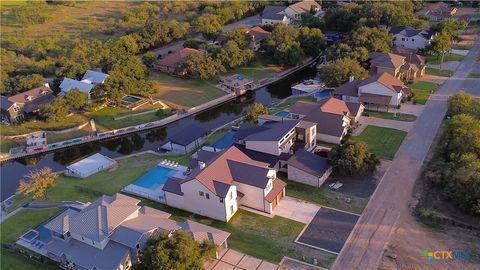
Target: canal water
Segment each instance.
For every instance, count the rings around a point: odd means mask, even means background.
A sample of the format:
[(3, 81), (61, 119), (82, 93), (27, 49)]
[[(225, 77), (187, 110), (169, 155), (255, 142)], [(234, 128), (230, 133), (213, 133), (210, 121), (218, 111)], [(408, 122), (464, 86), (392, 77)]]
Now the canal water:
[(5, 163), (0, 165), (1, 180), (0, 181), (1, 187), (0, 202), (14, 194), (21, 178), (30, 171), (48, 166), (54, 171), (64, 170), (66, 166), (77, 160), (95, 153), (99, 153), (114, 158), (124, 155), (150, 150), (156, 150), (167, 141), (168, 136), (177, 132), (183, 127), (189, 124), (194, 124), (202, 127), (206, 129), (214, 129), (236, 119), (242, 115), (250, 106), (256, 102), (269, 106), (291, 95), (291, 85), (295, 83), (316, 76), (316, 71), (315, 67), (307, 67), (294, 73), (283, 80), (231, 101), (197, 114), (180, 120), (160, 128), (153, 129), (110, 139), (104, 141), (100, 141), (58, 150), (51, 152), (23, 158)]

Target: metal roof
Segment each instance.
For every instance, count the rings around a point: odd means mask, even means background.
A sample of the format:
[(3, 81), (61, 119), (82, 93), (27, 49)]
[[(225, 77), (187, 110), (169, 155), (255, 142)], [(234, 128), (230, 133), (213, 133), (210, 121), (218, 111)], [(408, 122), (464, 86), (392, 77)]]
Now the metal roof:
[(68, 92), (73, 89), (76, 88), (77, 88), (82, 92), (86, 93), (90, 93), (90, 92), (94, 86), (93, 84), (88, 83), (80, 81), (79, 81), (65, 77), (59, 87), (63, 92)]
[(207, 130), (198, 126), (194, 125), (188, 125), (183, 129), (172, 136), (168, 138), (171, 142), (179, 145), (186, 146), (200, 138), (206, 135), (207, 131)]
[(110, 75), (100, 72), (91, 70), (87, 70), (82, 79), (82, 81), (84, 81), (88, 83), (99, 84), (103, 83), (107, 78)]
[(330, 166), (327, 158), (321, 157), (303, 149), (299, 149), (287, 162), (288, 166), (292, 166), (317, 177), (322, 177), (326, 173)]

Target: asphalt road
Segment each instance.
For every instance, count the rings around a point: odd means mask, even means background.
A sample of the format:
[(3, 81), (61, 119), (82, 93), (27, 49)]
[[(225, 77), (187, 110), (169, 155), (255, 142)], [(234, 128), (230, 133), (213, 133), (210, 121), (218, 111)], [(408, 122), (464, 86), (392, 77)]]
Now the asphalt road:
[(410, 213), (408, 204), (412, 196), (412, 192), (415, 181), (420, 174), (422, 165), (447, 110), (447, 100), (449, 96), (462, 89), (470, 93), (480, 97), (480, 79), (468, 79), (468, 74), (473, 71), (478, 72), (479, 64), (476, 60), (480, 54), (479, 36), (477, 36), (476, 42), (453, 76), (444, 82), (428, 101), (423, 112), (417, 119), (412, 129), (408, 134), (392, 162), (391, 166), (387, 171), (359, 221), (351, 234), (332, 268), (336, 270), (351, 269), (377, 269), (385, 247), (395, 230), (400, 227), (404, 231), (409, 231), (408, 223), (403, 221)]

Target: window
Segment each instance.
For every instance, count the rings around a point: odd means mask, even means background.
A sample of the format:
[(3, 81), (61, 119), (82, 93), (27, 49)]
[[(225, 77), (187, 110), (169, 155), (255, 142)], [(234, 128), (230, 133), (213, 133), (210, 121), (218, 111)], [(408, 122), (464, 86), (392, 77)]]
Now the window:
[(402, 41), (405, 41), (405, 38), (402, 38)]
[(234, 206), (232, 205), (231, 204), (230, 209), (231, 214), (235, 213), (234, 212)]
[(414, 42), (416, 40), (412, 38), (412, 40), (410, 41)]
[(223, 198), (219, 198), (220, 202), (220, 203), (224, 203), (224, 199)]
[(233, 192), (230, 192), (229, 195), (230, 199), (234, 198), (233, 197)]
[(199, 196), (203, 196), (202, 197), (204, 196), (204, 192), (200, 191), (199, 192)]
[(209, 193), (206, 193), (205, 196), (207, 199), (210, 199)]
[(96, 242), (92, 241), (92, 244), (95, 245), (95, 243)]
[(136, 244), (136, 248), (139, 249), (140, 248), (139, 244)]

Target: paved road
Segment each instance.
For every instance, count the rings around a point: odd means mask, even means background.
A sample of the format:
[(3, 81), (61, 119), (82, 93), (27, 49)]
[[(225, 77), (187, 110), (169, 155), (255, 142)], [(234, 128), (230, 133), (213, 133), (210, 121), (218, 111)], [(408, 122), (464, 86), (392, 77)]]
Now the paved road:
[(402, 218), (410, 214), (408, 205), (415, 180), (419, 176), (422, 164), (437, 132), (447, 109), (447, 97), (461, 89), (480, 96), (480, 79), (468, 79), (468, 75), (471, 71), (478, 70), (478, 62), (474, 61), (480, 56), (480, 46), (477, 35), (477, 41), (452, 77), (446, 81), (428, 101), (422, 114), (418, 119), (402, 145), (374, 195), (371, 199), (357, 225), (351, 234), (332, 268), (336, 270), (351, 269), (377, 269), (384, 249), (395, 229), (401, 227), (403, 231), (409, 231), (408, 224), (404, 223)]
[[(241, 27), (251, 27), (257, 25), (261, 23), (261, 18), (258, 14), (254, 16), (248, 17), (239, 21), (228, 24), (223, 27), (223, 32), (227, 32), (233, 29)], [(181, 41), (174, 42), (167, 45), (163, 47), (152, 50), (154, 51), (156, 55), (162, 55), (166, 54), (170, 51), (171, 52), (173, 52), (182, 48), (183, 48), (184, 40), (179, 40)], [(200, 34), (196, 34), (192, 39), (202, 41), (206, 41), (204, 37)]]

